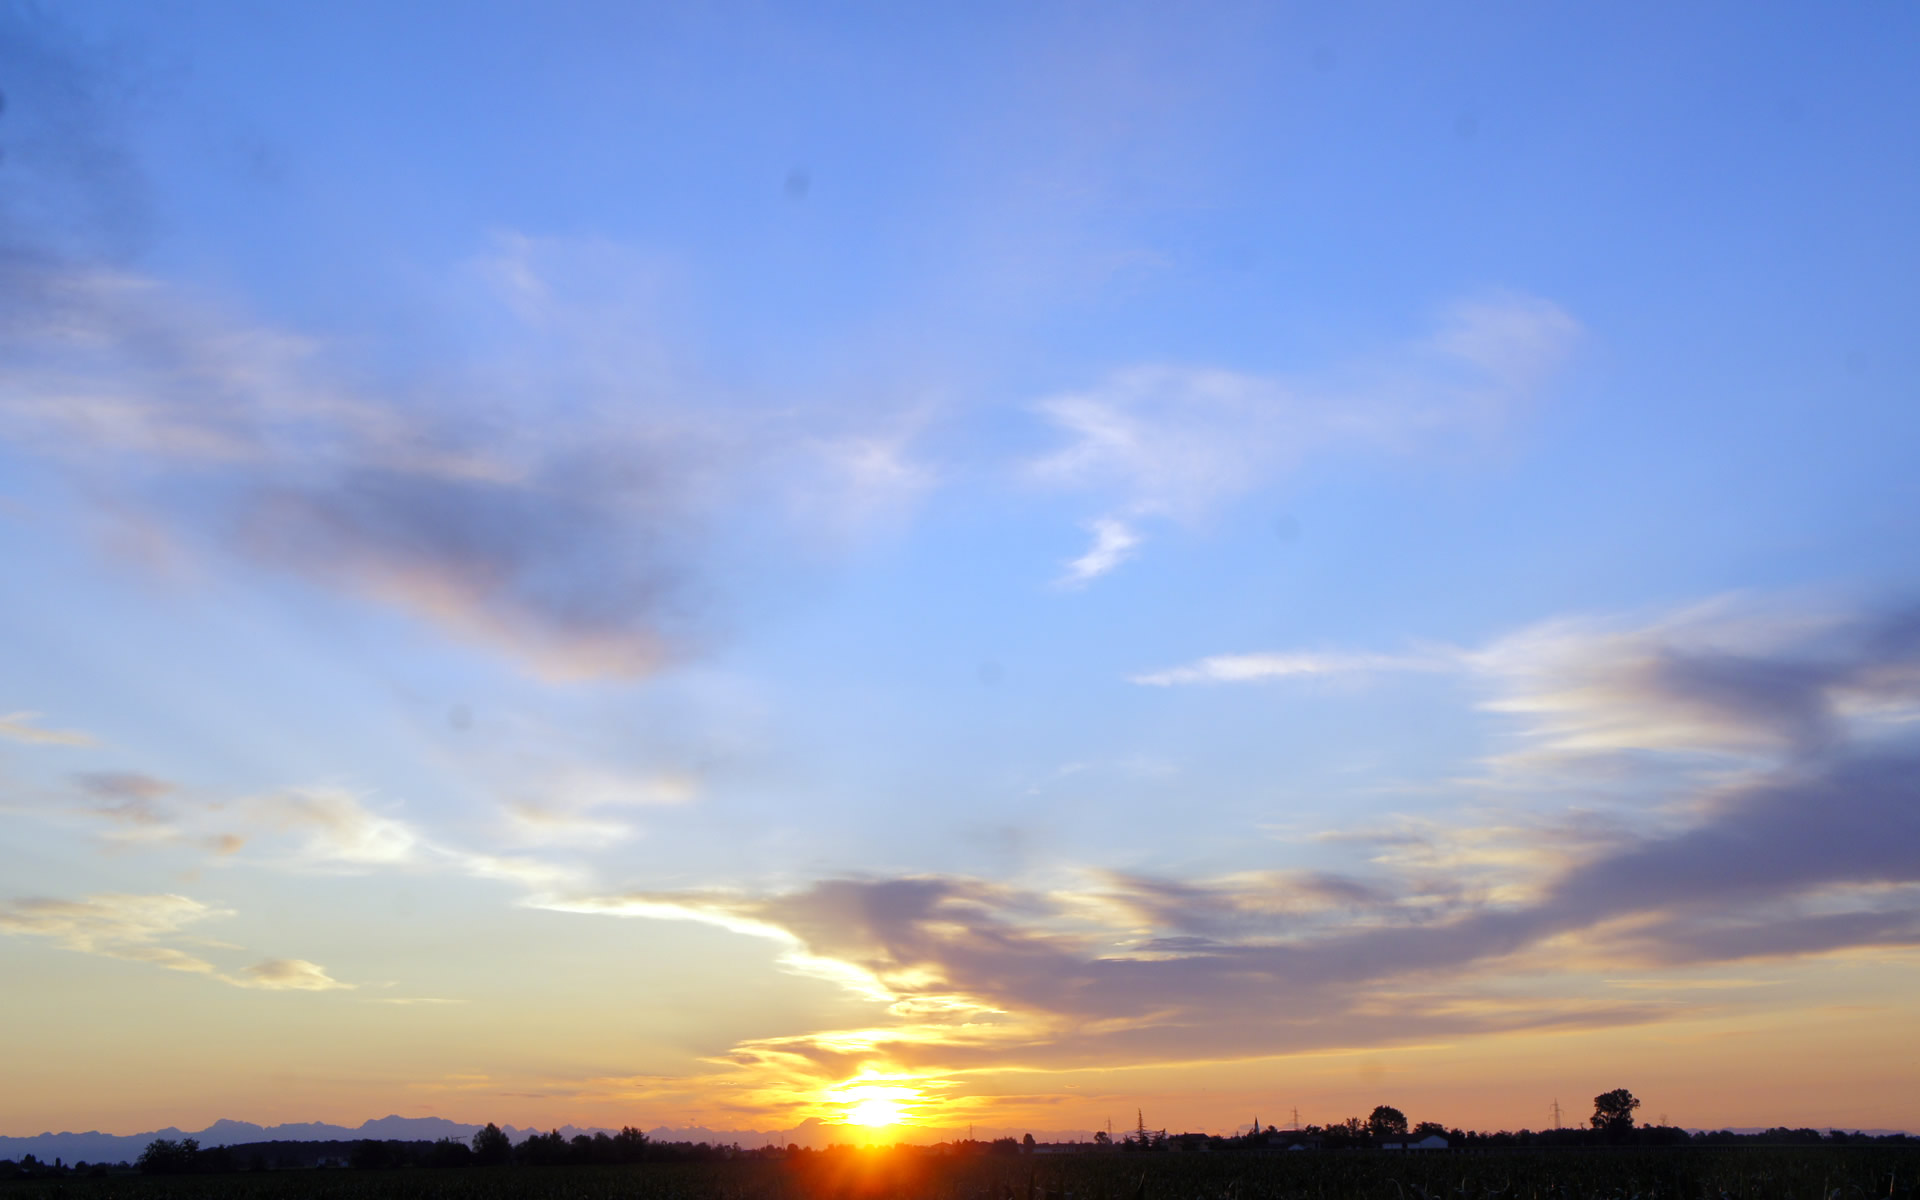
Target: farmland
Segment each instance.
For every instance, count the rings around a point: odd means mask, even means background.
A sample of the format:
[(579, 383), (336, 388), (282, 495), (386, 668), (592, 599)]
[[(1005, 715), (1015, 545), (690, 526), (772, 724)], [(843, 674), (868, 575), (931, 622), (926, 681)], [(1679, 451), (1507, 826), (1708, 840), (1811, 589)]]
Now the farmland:
[(127, 1174), (0, 1183), (0, 1195), (12, 1200), (386, 1200), (1003, 1200), (1330, 1200), (1341, 1198), (1488, 1200), (1492, 1198), (1769, 1200), (1774, 1197), (1839, 1200), (1920, 1198), (1920, 1149), (1894, 1146), (1528, 1150), (1404, 1156), (1378, 1152), (940, 1158), (907, 1151), (840, 1151), (726, 1161), (605, 1166), (371, 1170), (329, 1169), (161, 1177)]

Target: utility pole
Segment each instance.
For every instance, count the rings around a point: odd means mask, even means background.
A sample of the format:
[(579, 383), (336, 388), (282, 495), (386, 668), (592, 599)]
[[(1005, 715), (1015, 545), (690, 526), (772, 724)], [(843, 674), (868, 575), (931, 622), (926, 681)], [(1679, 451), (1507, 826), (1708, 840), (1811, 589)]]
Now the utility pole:
[(1551, 1112), (1555, 1130), (1562, 1130), (1562, 1111), (1556, 1096), (1551, 1105)]

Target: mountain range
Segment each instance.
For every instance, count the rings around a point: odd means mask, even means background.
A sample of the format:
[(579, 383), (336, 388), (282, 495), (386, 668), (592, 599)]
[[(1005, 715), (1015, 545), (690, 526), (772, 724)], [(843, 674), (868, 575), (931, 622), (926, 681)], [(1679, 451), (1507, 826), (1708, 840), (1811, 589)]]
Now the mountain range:
[[(30, 1153), (42, 1161), (131, 1162), (155, 1139), (195, 1138), (203, 1148), (269, 1141), (437, 1140), (448, 1137), (466, 1142), (484, 1126), (436, 1117), (409, 1118), (391, 1114), (354, 1127), (314, 1122), (268, 1125), (221, 1118), (198, 1132), (171, 1127), (121, 1136), (97, 1131), (46, 1133), (25, 1137), (0, 1137), (0, 1160), (18, 1161)], [(791, 1129), (766, 1131), (660, 1127), (645, 1131), (654, 1141), (732, 1144), (748, 1147), (797, 1145), (813, 1149), (865, 1140), (865, 1130), (809, 1118)], [(1058, 1141), (1091, 1140), (1092, 1131), (1034, 1131), (1037, 1139)], [(566, 1137), (618, 1132), (597, 1127), (579, 1127), (569, 1124), (558, 1129)], [(544, 1129), (503, 1125), (503, 1129), (515, 1144)], [(954, 1137), (957, 1131), (921, 1129), (914, 1140), (932, 1141)], [(976, 1137), (1019, 1136), (1026, 1131), (980, 1129)]]
[[(223, 1118), (196, 1132), (173, 1127), (122, 1136), (98, 1131), (47, 1133), (26, 1137), (0, 1137), (0, 1160), (20, 1161), (28, 1153), (43, 1161), (130, 1163), (155, 1139), (195, 1138), (203, 1148), (273, 1141), (437, 1140), (446, 1137), (468, 1142), (483, 1126), (435, 1117), (409, 1118), (393, 1114), (352, 1127), (316, 1122), (263, 1125)], [(866, 1140), (866, 1130), (809, 1118), (791, 1129), (763, 1131), (661, 1126), (645, 1131), (652, 1141), (741, 1145), (748, 1148), (795, 1145), (814, 1149)], [(1094, 1134), (1087, 1130), (1033, 1131), (1036, 1139), (1045, 1142), (1090, 1141)], [(962, 1131), (917, 1128), (911, 1140), (924, 1143), (963, 1137)], [(984, 1141), (1003, 1136), (1021, 1136), (1026, 1130), (980, 1128), (966, 1132)], [(569, 1138), (617, 1130), (567, 1125), (557, 1131)], [(543, 1129), (505, 1125), (503, 1129), (516, 1144)], [(1763, 1127), (1738, 1127), (1730, 1132), (1749, 1134), (1766, 1132)], [(1874, 1129), (1857, 1132), (1880, 1136), (1902, 1131)]]

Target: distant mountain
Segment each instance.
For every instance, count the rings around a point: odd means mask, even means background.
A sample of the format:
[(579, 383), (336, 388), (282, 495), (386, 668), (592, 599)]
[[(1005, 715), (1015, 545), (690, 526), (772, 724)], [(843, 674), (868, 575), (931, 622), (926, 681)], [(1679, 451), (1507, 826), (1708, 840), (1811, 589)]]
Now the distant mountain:
[[(469, 1139), (483, 1126), (456, 1122), (437, 1117), (411, 1118), (394, 1115), (365, 1122), (357, 1128), (313, 1122), (268, 1126), (222, 1118), (201, 1131), (183, 1131), (175, 1127), (127, 1135), (114, 1135), (97, 1131), (44, 1133), (31, 1137), (0, 1137), (0, 1159), (17, 1161), (29, 1153), (43, 1161), (132, 1162), (154, 1139), (196, 1138), (203, 1148), (270, 1141), (324, 1141), (364, 1139), (405, 1140)], [(537, 1130), (519, 1131), (516, 1142)]]
[[(42, 1161), (133, 1162), (154, 1139), (195, 1138), (204, 1147), (271, 1142), (348, 1142), (361, 1139), (417, 1141), (447, 1138), (467, 1141), (484, 1126), (436, 1117), (409, 1118), (393, 1115), (366, 1121), (356, 1128), (313, 1122), (266, 1126), (222, 1118), (200, 1131), (184, 1131), (173, 1127), (122, 1136), (97, 1131), (45, 1133), (30, 1137), (0, 1137), (0, 1160), (18, 1161), (30, 1153)], [(809, 1118), (793, 1128), (781, 1130), (719, 1130), (706, 1127), (656, 1127), (646, 1131), (651, 1140), (751, 1147), (796, 1145), (812, 1149), (865, 1140), (868, 1131)], [(898, 1140), (927, 1144), (972, 1136), (981, 1141), (1025, 1135), (1026, 1129), (980, 1127), (972, 1130), (917, 1128)], [(1092, 1130), (1030, 1130), (1039, 1142), (1092, 1141)], [(563, 1136), (614, 1134), (617, 1130), (569, 1125), (558, 1127)], [(503, 1130), (515, 1144), (544, 1129), (505, 1125)], [(1736, 1127), (1730, 1132), (1752, 1134), (1767, 1132), (1763, 1127)], [(1878, 1137), (1902, 1131), (1874, 1129), (1858, 1131)]]
[[(448, 1138), (467, 1141), (484, 1126), (436, 1117), (409, 1118), (393, 1115), (366, 1121), (356, 1128), (313, 1122), (265, 1126), (223, 1118), (196, 1132), (173, 1127), (122, 1136), (97, 1131), (48, 1133), (27, 1137), (0, 1137), (0, 1160), (18, 1161), (29, 1153), (44, 1161), (133, 1162), (154, 1139), (195, 1138), (204, 1148), (265, 1142), (321, 1142), (366, 1139), (412, 1141)], [(658, 1127), (645, 1131), (655, 1141), (738, 1145), (748, 1148), (795, 1145), (812, 1149), (866, 1140), (866, 1130), (809, 1118), (793, 1128), (781, 1130), (720, 1130), (703, 1127)], [(965, 1137), (966, 1130), (916, 1129), (899, 1140), (928, 1143)], [(1092, 1131), (1033, 1131), (1039, 1141), (1091, 1141)], [(567, 1125), (558, 1128), (563, 1136), (614, 1134), (618, 1130)], [(1022, 1137), (1026, 1129), (982, 1129), (973, 1132), (982, 1141), (1005, 1136)], [(515, 1144), (544, 1129), (506, 1125), (501, 1128)]]

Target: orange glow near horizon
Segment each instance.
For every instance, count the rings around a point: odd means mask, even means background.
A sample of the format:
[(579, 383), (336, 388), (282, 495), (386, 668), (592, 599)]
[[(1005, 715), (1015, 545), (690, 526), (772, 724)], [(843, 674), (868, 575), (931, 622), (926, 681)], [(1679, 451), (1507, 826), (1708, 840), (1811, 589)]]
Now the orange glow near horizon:
[(846, 1119), (848, 1123), (873, 1128), (892, 1126), (900, 1123), (904, 1113), (898, 1104), (884, 1099), (871, 1099), (860, 1102), (847, 1112)]
[(927, 1102), (928, 1097), (918, 1089), (900, 1080), (867, 1076), (857, 1078), (830, 1090), (823, 1098), (834, 1110), (842, 1123), (874, 1130), (912, 1126), (919, 1107)]

